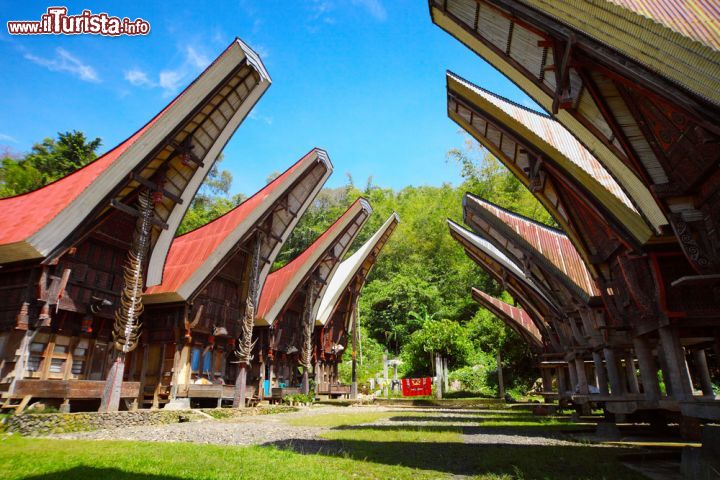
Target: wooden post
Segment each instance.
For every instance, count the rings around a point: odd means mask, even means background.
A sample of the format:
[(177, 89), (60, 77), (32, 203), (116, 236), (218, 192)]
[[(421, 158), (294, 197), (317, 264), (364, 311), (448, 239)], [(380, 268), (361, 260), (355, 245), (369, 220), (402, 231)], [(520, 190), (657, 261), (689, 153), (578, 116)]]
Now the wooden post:
[(584, 360), (581, 356), (576, 356), (574, 360), (575, 364), (577, 379), (577, 390), (579, 394), (584, 395), (588, 395), (588, 386), (587, 377), (585, 369)]
[(560, 396), (564, 396), (567, 391), (567, 384), (565, 372), (565, 367), (560, 367), (556, 369), (557, 375), (558, 392)]
[(626, 374), (629, 388), (630, 392), (635, 394), (639, 393), (639, 388), (634, 360), (632, 352), (628, 350), (625, 354), (625, 360)]
[(680, 401), (688, 398), (692, 396), (692, 387), (687, 368), (684, 352), (675, 331), (670, 327), (662, 327), (658, 330), (662, 346), (663, 353), (666, 359), (670, 381), (672, 385), (672, 392), (673, 398)]
[(384, 378), (383, 387), (384, 395), (389, 398), (388, 377), (388, 368), (387, 364), (388, 358), (387, 352), (386, 350), (383, 354), (383, 380)]
[(603, 364), (602, 357), (599, 352), (594, 351), (592, 354), (595, 367), (595, 371), (599, 390), (602, 395), (608, 395), (609, 393), (608, 382), (606, 370)]
[(119, 407), (122, 382), (125, 366), (125, 352), (115, 350), (115, 358), (108, 374), (101, 399), (101, 404), (98, 411), (102, 413), (118, 411)]
[(435, 394), (436, 399), (443, 399), (443, 375), (442, 358), (440, 354), (435, 354), (436, 386)]
[(244, 408), (246, 403), (246, 386), (248, 367), (247, 363), (243, 362), (238, 364), (238, 371), (235, 382), (236, 382), (236, 387), (234, 391), (233, 404), (233, 408)]
[(645, 396), (646, 401), (651, 402), (657, 402), (660, 397), (660, 393), (657, 375), (658, 368), (648, 344), (647, 338), (639, 337), (635, 337), (633, 341), (635, 352), (637, 357), (640, 370), (641, 380), (643, 392)]
[(714, 396), (713, 386), (709, 372), (705, 351), (702, 348), (693, 352), (694, 362), (696, 369), (700, 379), (701, 388), (704, 396)]
[(608, 347), (603, 349), (606, 367), (610, 385), (610, 392), (614, 395), (620, 395), (624, 392), (617, 366), (617, 361), (614, 350)]
[(351, 364), (351, 378), (350, 399), (357, 399), (358, 392), (357, 375), (357, 359), (358, 335), (357, 306), (352, 313), (352, 341)]
[(502, 368), (502, 358), (500, 349), (498, 349), (496, 359), (497, 364), (498, 380), (498, 395), (500, 399), (504, 399), (505, 395), (505, 390), (503, 373)]
[[(447, 392), (449, 389), (449, 383), (448, 364), (448, 360), (445, 356), (443, 359), (443, 382), (444, 392)], [(397, 380), (397, 365), (395, 365), (394, 379)]]

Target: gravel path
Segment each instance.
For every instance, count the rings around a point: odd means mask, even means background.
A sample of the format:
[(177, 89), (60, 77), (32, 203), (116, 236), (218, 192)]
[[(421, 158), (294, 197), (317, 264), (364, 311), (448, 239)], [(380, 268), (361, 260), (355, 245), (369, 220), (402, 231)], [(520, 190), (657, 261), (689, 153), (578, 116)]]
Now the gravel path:
[(462, 441), (467, 444), (502, 445), (573, 445), (564, 435), (539, 429), (483, 427), (480, 416), (493, 412), (486, 410), (462, 410), (364, 406), (360, 407), (344, 407), (322, 406), (303, 409), (298, 412), (279, 414), (250, 416), (229, 420), (206, 420), (158, 426), (146, 426), (51, 435), (55, 438), (77, 439), (187, 442), (228, 445), (274, 444), (279, 445), (291, 443), (296, 440), (313, 440), (321, 450), (325, 441), (318, 436), (331, 428), (288, 425), (288, 420), (298, 417), (338, 413), (346, 415), (353, 412), (385, 412), (402, 414), (380, 419), (367, 425), (420, 426), (445, 426), (462, 427)]
[[(349, 413), (348, 407), (323, 407), (304, 409), (298, 412), (266, 415), (247, 416), (229, 420), (205, 420), (165, 425), (145, 426), (50, 435), (54, 438), (74, 439), (154, 441), (179, 442), (189, 442), (205, 444), (236, 445), (247, 445), (280, 442), (297, 439), (306, 440), (316, 439), (319, 433), (329, 429), (324, 427), (294, 426), (287, 423), (290, 418), (312, 415), (339, 413)], [(361, 407), (365, 411), (376, 411), (378, 407)]]

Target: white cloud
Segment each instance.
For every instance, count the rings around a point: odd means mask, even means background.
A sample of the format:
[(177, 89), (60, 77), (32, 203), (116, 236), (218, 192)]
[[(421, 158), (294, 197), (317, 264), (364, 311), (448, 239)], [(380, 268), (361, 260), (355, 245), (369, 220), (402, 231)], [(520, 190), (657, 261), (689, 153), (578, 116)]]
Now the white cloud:
[(186, 51), (186, 61), (196, 68), (199, 69), (205, 69), (210, 63), (210, 59), (206, 56), (200, 53), (191, 46), (187, 46)]
[(179, 88), (183, 75), (180, 71), (174, 70), (168, 70), (160, 72), (158, 85), (162, 88), (168, 92), (176, 91)]
[(367, 10), (374, 18), (380, 21), (383, 21), (387, 19), (387, 13), (385, 9), (380, 0), (352, 0), (352, 4), (361, 6)]
[(181, 49), (184, 59), (176, 69), (166, 69), (159, 72), (156, 79), (151, 75), (139, 68), (135, 68), (125, 71), (124, 77), (131, 85), (162, 89), (164, 94), (168, 96), (177, 92), (180, 88), (189, 78), (205, 68), (210, 64), (210, 60), (206, 55), (199, 51), (193, 46), (188, 45)]
[(262, 114), (256, 109), (255, 109), (250, 112), (248, 116), (251, 120), (260, 121), (268, 125), (272, 125), (273, 121), (273, 117), (267, 116)]
[(10, 142), (14, 143), (18, 143), (18, 140), (13, 137), (9, 135), (0, 133), (0, 141)]
[(79, 59), (71, 54), (59, 46), (56, 50), (56, 57), (50, 59), (37, 56), (30, 53), (25, 53), (25, 58), (37, 64), (45, 67), (52, 71), (69, 72), (84, 81), (99, 83), (100, 79), (95, 69), (89, 65), (85, 64)]
[(138, 69), (134, 69), (125, 72), (125, 79), (130, 83), (135, 86), (139, 86), (143, 85), (152, 86), (153, 84), (148, 77), (146, 72)]

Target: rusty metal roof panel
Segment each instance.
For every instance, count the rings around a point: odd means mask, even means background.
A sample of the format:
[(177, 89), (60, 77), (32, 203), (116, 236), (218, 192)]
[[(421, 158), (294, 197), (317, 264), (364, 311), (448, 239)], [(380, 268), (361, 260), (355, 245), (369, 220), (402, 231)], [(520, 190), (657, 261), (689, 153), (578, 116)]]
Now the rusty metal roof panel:
[(522, 309), (508, 304), (507, 303), (489, 295), (479, 289), (473, 288), (472, 290), (473, 298), (480, 303), (485, 306), (493, 313), (502, 317), (506, 323), (515, 324), (514, 328), (522, 331), (528, 336), (537, 341), (538, 344), (542, 345), (542, 337), (539, 330), (532, 320), (529, 314)]
[(516, 234), (522, 238), (534, 249), (590, 297), (599, 296), (599, 291), (587, 267), (579, 254), (566, 235), (560, 231), (538, 223), (520, 215), (510, 212), (482, 199), (467, 194), (466, 200), (475, 206), (487, 211), (511, 228)]
[(641, 64), (647, 68), (698, 94), (716, 105), (720, 105), (720, 3), (714, 0), (521, 0), (526, 4), (564, 24), (588, 35)]
[(539, 139), (547, 144), (593, 178), (609, 191), (628, 208), (637, 213), (636, 209), (621, 187), (593, 155), (561, 124), (549, 116), (519, 105), (484, 89), (448, 71), (448, 77), (460, 83), (502, 111), (510, 118), (521, 124), (536, 135), (538, 139), (527, 139), (534, 143)]

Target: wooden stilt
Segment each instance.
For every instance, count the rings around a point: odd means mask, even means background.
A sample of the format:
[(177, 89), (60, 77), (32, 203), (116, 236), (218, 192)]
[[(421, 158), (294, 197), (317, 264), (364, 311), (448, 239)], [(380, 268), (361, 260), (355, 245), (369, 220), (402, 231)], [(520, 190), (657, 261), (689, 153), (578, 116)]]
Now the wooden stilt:
[(102, 413), (118, 411), (119, 407), (121, 390), (125, 366), (125, 352), (116, 351), (116, 356), (109, 371), (101, 399), (101, 404), (98, 411)]
[(602, 357), (599, 352), (594, 351), (592, 355), (594, 363), (597, 382), (597, 386), (599, 390), (602, 395), (608, 395), (609, 391), (607, 373), (604, 365)]
[(705, 351), (704, 349), (699, 349), (693, 352), (694, 363), (696, 370), (696, 372), (699, 377), (702, 391), (704, 396), (714, 396), (713, 386), (708, 367)]
[(633, 341), (638, 362), (640, 369), (642, 387), (646, 400), (650, 402), (657, 402), (660, 397), (660, 393), (657, 375), (658, 368), (648, 344), (647, 339), (640, 337), (636, 337)]

